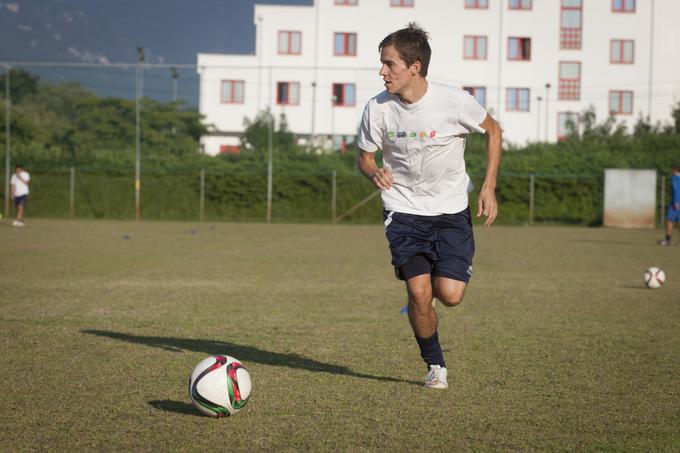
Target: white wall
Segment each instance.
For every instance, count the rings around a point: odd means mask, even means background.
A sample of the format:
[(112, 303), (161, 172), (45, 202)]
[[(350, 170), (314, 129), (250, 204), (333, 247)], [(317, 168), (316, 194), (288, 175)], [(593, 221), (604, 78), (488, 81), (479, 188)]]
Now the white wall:
[[(315, 6), (290, 6), (256, 5), (253, 21), (257, 26), (256, 56), (198, 54), (201, 79), (200, 111), (223, 135), (242, 132), (244, 115), (252, 119), (258, 111), (270, 106), (275, 115), (285, 112), (290, 129), (301, 135), (316, 134), (355, 135), (365, 101), (383, 89), (379, 71), (378, 44), (385, 35), (415, 20), (430, 33), (432, 52), (429, 79), (457, 86), (486, 86), (487, 107), (502, 124), (506, 141), (521, 144), (531, 141), (557, 140), (557, 112), (573, 111), (580, 112), (593, 105), (601, 122), (608, 116), (609, 90), (630, 90), (634, 92), (633, 115), (618, 115), (617, 120), (632, 126), (640, 115), (649, 115), (650, 57), (653, 63), (651, 121), (670, 122), (671, 107), (680, 99), (680, 34), (676, 23), (680, 15), (680, 2), (676, 0), (638, 0), (635, 13), (612, 13), (610, 0), (583, 0), (582, 47), (579, 51), (559, 49), (560, 4), (559, 0), (534, 0), (532, 11), (508, 10), (508, 0), (489, 0), (489, 8), (480, 10), (464, 9), (464, 0), (415, 0), (413, 8), (389, 7), (389, 0), (359, 0), (359, 6), (335, 6), (333, 0), (317, 0)], [(577, 101), (557, 100), (559, 61), (579, 61), (581, 65), (581, 98)], [(221, 104), (218, 96), (222, 79), (241, 79), (246, 81), (245, 104)], [(635, 41), (635, 61), (632, 65), (610, 64), (610, 39), (631, 39)], [(529, 112), (506, 112), (505, 97), (506, 87), (531, 88), (531, 99)], [(278, 30), (300, 31), (302, 35), (302, 55), (277, 55)], [(528, 37), (532, 39), (531, 61), (507, 61), (507, 36)], [(465, 35), (485, 35), (487, 39), (487, 60), (463, 60), (463, 40)], [(300, 82), (300, 105), (276, 106), (276, 84), (279, 80)], [(356, 83), (356, 102), (354, 106), (331, 108), (332, 83)], [(353, 57), (333, 55), (333, 32), (357, 32), (357, 55)], [(653, 39), (650, 33), (652, 2), (655, 10)], [(208, 152), (215, 153), (217, 140), (210, 140)], [(550, 82), (551, 88), (546, 92), (545, 84)], [(650, 53), (650, 39), (655, 41)]]

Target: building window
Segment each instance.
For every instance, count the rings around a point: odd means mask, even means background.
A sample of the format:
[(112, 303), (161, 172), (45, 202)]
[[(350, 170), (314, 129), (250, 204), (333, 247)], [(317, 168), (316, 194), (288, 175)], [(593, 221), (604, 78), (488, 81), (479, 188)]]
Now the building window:
[(486, 107), (486, 87), (473, 87), (467, 86), (469, 87), (463, 87), (463, 89), (472, 95), (481, 106)]
[(558, 98), (560, 100), (580, 100), (580, 74), (581, 64), (578, 62), (559, 62), (559, 75)]
[(488, 0), (465, 0), (465, 8), (472, 9), (487, 9), (488, 7)]
[(509, 0), (509, 9), (518, 10), (531, 10), (532, 8), (532, 0)]
[(579, 130), (579, 114), (574, 112), (558, 112), (558, 140), (562, 140), (573, 134), (577, 134)]
[(297, 31), (279, 31), (278, 38), (278, 53), (284, 55), (297, 55), (301, 54), (301, 32)]
[(611, 114), (632, 114), (633, 108), (633, 91), (610, 91), (609, 96), (609, 109)]
[(238, 145), (220, 145), (220, 154), (239, 154), (240, 152), (240, 146)]
[(626, 64), (630, 64), (634, 63), (634, 40), (617, 40), (615, 39), (611, 41), (610, 63)]
[(414, 1), (415, 0), (390, 0), (390, 6), (403, 7), (413, 7)]
[(358, 0), (335, 0), (335, 5), (350, 6), (355, 6), (358, 4)]
[(244, 86), (245, 82), (241, 80), (223, 80), (221, 84), (221, 103), (244, 103)]
[(506, 93), (506, 111), (519, 111), (528, 112), (529, 108), (530, 90), (527, 88), (507, 88)]
[(300, 86), (299, 82), (278, 82), (277, 85), (276, 103), (282, 105), (299, 105), (299, 96)]
[(339, 56), (356, 56), (356, 45), (357, 37), (356, 33), (334, 33), (334, 55)]
[(345, 83), (334, 83), (332, 87), (332, 105), (337, 106), (355, 106), (355, 84)]
[(523, 37), (509, 37), (508, 40), (508, 60), (514, 60), (527, 61), (531, 59), (531, 39)]
[(560, 49), (581, 49), (582, 33), (582, 0), (561, 0), (560, 36)]
[(636, 8), (636, 4), (635, 0), (612, 0), (612, 12), (623, 12), (634, 13)]
[(464, 58), (467, 59), (482, 60), (486, 60), (487, 56), (487, 40), (486, 36), (464, 36)]

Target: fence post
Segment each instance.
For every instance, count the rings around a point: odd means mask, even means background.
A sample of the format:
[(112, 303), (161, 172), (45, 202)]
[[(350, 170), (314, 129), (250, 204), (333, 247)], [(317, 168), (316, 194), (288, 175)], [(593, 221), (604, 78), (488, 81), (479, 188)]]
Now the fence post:
[(11, 143), (11, 131), (10, 118), (11, 112), (10, 107), (11, 102), (10, 79), (11, 68), (8, 64), (2, 63), (6, 70), (5, 77), (6, 78), (5, 85), (5, 167), (5, 179), (4, 214), (8, 219), (11, 215), (10, 208), (10, 165)]
[(332, 170), (332, 198), (331, 203), (332, 219), (332, 223), (335, 224), (336, 222), (336, 198), (337, 178), (337, 174), (336, 170)]
[(70, 168), (70, 187), (69, 208), (70, 218), (73, 219), (75, 215), (75, 199), (74, 201), (75, 195), (75, 169), (72, 165)]
[[(267, 223), (271, 223), (272, 219), (272, 206), (273, 176), (273, 128), (273, 114), (268, 111), (269, 115), (268, 128), (268, 156), (267, 179), (267, 202), (266, 219)], [(270, 80), (271, 78), (271, 66), (270, 68)]]
[(204, 222), (204, 213), (205, 185), (205, 170), (201, 168), (200, 177), (200, 205), (199, 218), (200, 222)]
[(533, 224), (534, 214), (534, 208), (535, 178), (534, 173), (530, 174), (530, 183), (529, 206), (529, 225)]

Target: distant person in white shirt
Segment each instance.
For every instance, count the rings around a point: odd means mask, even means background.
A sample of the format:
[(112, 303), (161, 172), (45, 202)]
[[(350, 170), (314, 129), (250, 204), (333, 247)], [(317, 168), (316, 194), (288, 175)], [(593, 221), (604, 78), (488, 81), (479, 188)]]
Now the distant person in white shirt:
[[(446, 367), (438, 336), (433, 296), (447, 306), (460, 304), (472, 272), (472, 260), (475, 248), (468, 198), (472, 185), (465, 168), (464, 153), (466, 135), (474, 132), (487, 134), (487, 164), (486, 175), (479, 194), (477, 217), (486, 216), (485, 226), (491, 225), (497, 216), (496, 184), (501, 152), (501, 130), (498, 124), (470, 94), (461, 89), (430, 82), (426, 79), (431, 52), (428, 34), (413, 23), (385, 37), (379, 46), (381, 66), (380, 73), (386, 90), (369, 100), (364, 111), (357, 144), (360, 149), (357, 163), (360, 170), (382, 193), (385, 226), (396, 276), (406, 282), (409, 320), (420, 349), (421, 356), (428, 368), (424, 386), (442, 390), (448, 387)], [(375, 157), (376, 151), (383, 152), (383, 166), (378, 168)]]
[(21, 227), (25, 226), (24, 219), (24, 209), (28, 198), (30, 175), (23, 169), (22, 165), (18, 164), (15, 167), (15, 174), (12, 175), (10, 183), (11, 183), (11, 196), (14, 200), (17, 212), (16, 220), (13, 223), (14, 226)]

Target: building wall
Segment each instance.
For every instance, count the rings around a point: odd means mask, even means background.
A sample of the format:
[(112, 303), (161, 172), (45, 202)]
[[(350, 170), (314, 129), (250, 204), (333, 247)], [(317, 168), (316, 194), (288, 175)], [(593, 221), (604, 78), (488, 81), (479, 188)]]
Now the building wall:
[[(508, 0), (489, 0), (487, 9), (465, 9), (465, 0), (413, 0), (414, 7), (390, 7), (390, 0), (358, 0), (358, 6), (335, 6), (335, 0), (317, 0), (314, 6), (256, 5), (253, 20), (257, 27), (256, 55), (230, 55), (198, 54), (198, 63), (201, 80), (200, 110), (219, 133), (220, 139), (203, 140), (208, 153), (215, 154), (217, 143), (237, 143), (235, 136), (243, 131), (243, 117), (253, 118), (257, 112), (270, 106), (276, 117), (285, 112), (290, 130), (302, 136), (355, 136), (365, 101), (383, 90), (377, 45), (385, 35), (415, 20), (431, 35), (432, 57), (428, 79), (461, 87), (477, 86), (486, 87), (486, 106), (503, 126), (505, 140), (519, 145), (532, 141), (556, 141), (558, 137), (558, 113), (563, 112), (581, 112), (592, 105), (596, 110), (599, 122), (609, 115), (609, 95), (612, 90), (633, 91), (633, 113), (615, 116), (631, 128), (640, 116), (650, 116), (652, 121), (669, 122), (672, 106), (680, 100), (680, 62), (672, 56), (680, 53), (680, 33), (674, 21), (680, 16), (680, 3), (676, 0), (637, 0), (634, 13), (612, 13), (612, 0), (582, 0), (581, 48), (576, 50), (560, 49), (560, 28), (561, 0), (533, 0), (531, 10), (510, 10)], [(580, 95), (578, 100), (558, 100), (560, 61), (581, 63)], [(220, 80), (245, 80), (244, 104), (220, 103)], [(613, 64), (610, 60), (611, 39), (634, 40), (634, 64)], [(282, 31), (300, 31), (302, 43), (300, 55), (280, 55), (277, 51), (278, 33)], [(526, 37), (531, 39), (531, 57), (529, 61), (508, 61), (508, 37)], [(486, 36), (487, 54), (484, 60), (463, 59), (464, 36)], [(337, 56), (333, 54), (335, 32), (357, 33), (356, 56)], [(277, 105), (276, 82), (298, 82), (301, 90), (297, 105)], [(349, 106), (332, 106), (332, 86), (335, 82), (355, 84), (355, 103)], [(508, 87), (530, 89), (529, 110), (519, 112), (506, 109)]]

